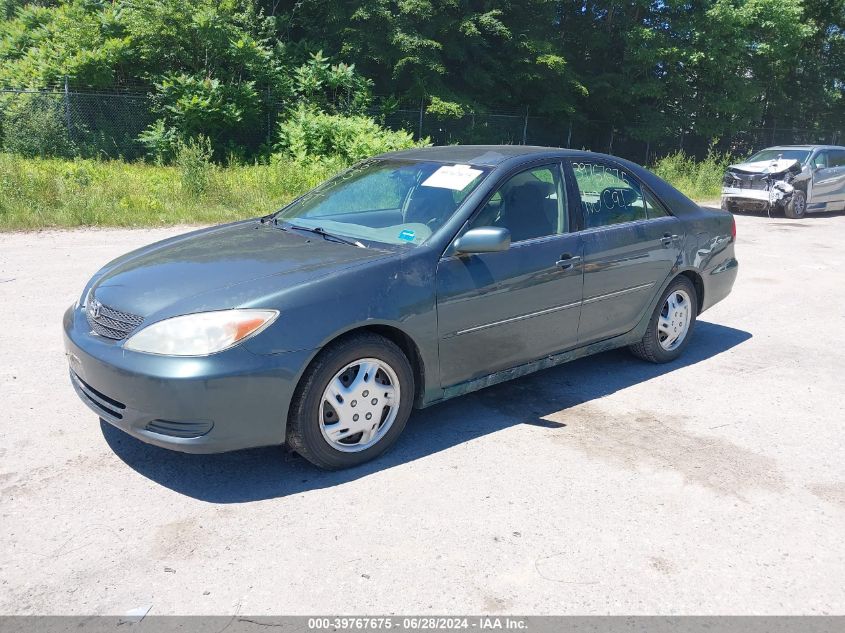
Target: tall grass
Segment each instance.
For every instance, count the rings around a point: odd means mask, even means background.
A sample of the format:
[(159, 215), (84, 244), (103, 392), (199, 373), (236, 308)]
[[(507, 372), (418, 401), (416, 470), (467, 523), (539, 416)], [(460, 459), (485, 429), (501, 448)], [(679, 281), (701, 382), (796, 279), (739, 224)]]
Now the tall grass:
[(694, 200), (707, 200), (719, 197), (726, 168), (734, 158), (730, 155), (717, 152), (711, 149), (705, 159), (698, 161), (681, 151), (669, 155), (656, 162), (650, 169), (656, 174)]
[[(54, 227), (101, 226), (135, 227), (178, 224), (209, 224), (251, 217), (271, 212), (343, 168), (341, 162), (281, 160), (270, 164), (219, 166), (209, 163), (201, 150), (190, 148), (171, 166), (107, 161), (30, 158), (0, 153), (0, 230), (36, 229)], [(725, 168), (731, 157), (711, 152), (703, 161), (696, 161), (680, 151), (662, 159), (652, 167), (653, 171), (694, 199), (704, 200), (718, 197)]]
[(196, 161), (174, 166), (107, 161), (28, 158), (0, 153), (0, 230), (35, 229), (51, 227), (104, 226), (134, 227), (179, 224), (208, 224), (245, 218), (272, 212), (342, 168), (340, 163), (279, 161), (272, 164), (221, 167)]

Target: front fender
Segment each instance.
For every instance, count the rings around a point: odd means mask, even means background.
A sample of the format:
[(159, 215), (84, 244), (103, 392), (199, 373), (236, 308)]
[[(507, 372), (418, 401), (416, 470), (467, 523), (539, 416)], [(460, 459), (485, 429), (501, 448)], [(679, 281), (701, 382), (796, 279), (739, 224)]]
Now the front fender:
[(358, 329), (385, 327), (400, 333), (415, 345), (424, 371), (425, 402), (440, 398), (440, 393), (428, 391), (434, 386), (439, 386), (439, 364), (434, 274), (435, 256), (425, 252), (415, 253), (406, 256), (375, 261), (363, 266), (275, 292), (268, 288), (267, 294), (271, 299), (262, 299), (262, 305), (271, 305), (280, 311), (280, 317), (266, 330), (243, 344), (252, 353), (269, 355), (301, 350), (315, 350), (314, 355), (339, 337)]

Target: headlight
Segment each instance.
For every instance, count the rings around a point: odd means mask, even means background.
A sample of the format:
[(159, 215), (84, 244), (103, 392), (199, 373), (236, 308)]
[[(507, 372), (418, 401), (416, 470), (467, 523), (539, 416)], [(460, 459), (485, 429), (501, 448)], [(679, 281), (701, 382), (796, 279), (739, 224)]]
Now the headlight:
[(277, 310), (235, 309), (191, 314), (170, 318), (153, 324), (144, 328), (129, 338), (124, 345), (125, 349), (152, 354), (182, 356), (202, 356), (216, 353), (225, 350), (246, 339), (257, 334), (273, 322), (279, 314)]

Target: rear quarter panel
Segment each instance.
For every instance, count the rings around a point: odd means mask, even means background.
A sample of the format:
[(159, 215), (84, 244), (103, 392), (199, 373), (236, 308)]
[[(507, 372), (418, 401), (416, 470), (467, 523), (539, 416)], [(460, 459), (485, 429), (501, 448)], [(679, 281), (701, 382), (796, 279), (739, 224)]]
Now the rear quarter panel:
[(730, 292), (737, 275), (738, 265), (735, 254), (735, 240), (733, 236), (734, 219), (731, 214), (720, 209), (702, 207), (660, 178), (646, 169), (631, 162), (617, 159), (622, 164), (632, 170), (658, 197), (682, 223), (685, 239), (676, 273), (693, 270), (701, 280), (703, 288), (703, 299), (699, 313), (725, 298)]
[(678, 272), (693, 271), (702, 281), (703, 299), (699, 308), (699, 314), (723, 299), (730, 293), (738, 273), (738, 264), (735, 254), (735, 241), (733, 235), (733, 218), (730, 213), (720, 210), (701, 208), (696, 205), (696, 209), (688, 209), (686, 214), (681, 217), (686, 235)]

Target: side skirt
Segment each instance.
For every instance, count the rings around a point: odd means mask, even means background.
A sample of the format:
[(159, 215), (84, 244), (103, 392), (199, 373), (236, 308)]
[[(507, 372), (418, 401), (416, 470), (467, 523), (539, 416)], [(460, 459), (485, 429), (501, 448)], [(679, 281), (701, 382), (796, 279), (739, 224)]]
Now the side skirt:
[(812, 213), (829, 212), (842, 211), (845, 207), (845, 202), (841, 201), (835, 202), (824, 202), (811, 204), (807, 204), (806, 213)]
[(635, 336), (630, 332), (619, 336), (565, 352), (552, 355), (515, 367), (497, 372), (452, 386), (444, 389), (443, 397), (440, 402), (536, 372), (575, 360), (582, 357), (632, 344), (640, 340), (643, 335)]

